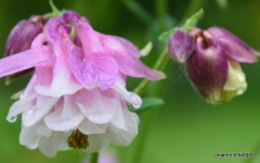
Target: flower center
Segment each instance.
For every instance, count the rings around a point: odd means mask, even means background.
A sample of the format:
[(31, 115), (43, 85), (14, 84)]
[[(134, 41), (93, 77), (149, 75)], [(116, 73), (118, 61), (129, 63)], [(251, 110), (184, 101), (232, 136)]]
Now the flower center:
[(89, 145), (88, 139), (88, 135), (86, 135), (82, 133), (77, 129), (75, 130), (74, 130), (72, 134), (69, 137), (67, 141), (69, 147), (73, 148), (74, 149), (86, 149)]

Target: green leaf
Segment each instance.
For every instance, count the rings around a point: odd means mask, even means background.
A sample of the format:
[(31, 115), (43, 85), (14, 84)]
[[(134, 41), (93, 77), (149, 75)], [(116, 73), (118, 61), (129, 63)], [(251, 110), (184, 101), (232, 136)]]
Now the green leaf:
[(128, 110), (132, 112), (139, 113), (146, 110), (151, 108), (152, 107), (164, 104), (164, 101), (162, 99), (154, 97), (148, 97), (150, 98), (146, 98), (142, 99), (142, 103), (141, 107), (137, 109), (132, 106), (133, 105), (128, 105)]
[(173, 28), (161, 34), (158, 39), (162, 41), (167, 40), (170, 35), (175, 32), (178, 28), (176, 27)]
[(198, 22), (202, 17), (204, 13), (204, 10), (202, 9), (201, 8), (198, 12), (193, 15), (185, 22), (184, 26), (185, 30), (187, 27), (189, 29), (191, 27), (196, 27)]

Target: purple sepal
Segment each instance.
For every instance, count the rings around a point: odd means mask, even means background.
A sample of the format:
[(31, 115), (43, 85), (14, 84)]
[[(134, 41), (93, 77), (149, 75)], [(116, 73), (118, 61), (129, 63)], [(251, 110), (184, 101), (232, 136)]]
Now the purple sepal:
[(172, 59), (178, 63), (185, 63), (188, 59), (192, 53), (193, 49), (194, 51), (195, 43), (195, 38), (189, 33), (183, 30), (179, 29), (177, 31), (172, 34), (171, 35), (168, 40), (167, 45), (168, 51)]
[(208, 34), (209, 33), (215, 38), (219, 40), (222, 44), (225, 52), (227, 56), (228, 56), (234, 60), (239, 62), (243, 62), (250, 63), (257, 61), (257, 57), (258, 55), (259, 57), (260, 53), (256, 51), (248, 46), (238, 38), (236, 36), (224, 29), (219, 27), (212, 27), (207, 30)]

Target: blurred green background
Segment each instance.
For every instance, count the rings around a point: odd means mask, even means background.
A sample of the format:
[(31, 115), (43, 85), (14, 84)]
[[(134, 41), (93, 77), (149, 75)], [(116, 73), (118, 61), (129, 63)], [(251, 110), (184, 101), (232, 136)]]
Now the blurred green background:
[[(243, 70), (247, 75), (248, 89), (244, 95), (234, 98), (231, 102), (224, 105), (214, 106), (206, 103), (196, 92), (189, 83), (185, 76), (183, 67), (169, 61), (164, 72), (169, 76), (162, 83), (157, 92), (166, 101), (164, 105), (151, 112), (141, 113), (141, 128), (147, 130), (146, 148), (142, 149), (138, 148), (137, 144), (139, 137), (130, 147), (122, 148), (110, 146), (112, 150), (120, 151), (118, 156), (122, 163), (127, 163), (138, 152), (142, 153), (142, 163), (237, 163), (260, 162), (260, 157), (258, 153), (260, 145), (260, 62), (252, 65), (242, 64)], [(141, 48), (151, 39), (155, 45), (151, 55), (142, 60), (151, 67), (158, 56), (162, 46), (156, 39), (161, 30), (167, 27), (158, 25), (157, 5), (155, 0), (135, 0), (138, 4), (144, 8), (150, 16), (141, 18), (132, 12), (127, 5), (128, 0), (53, 0), (59, 9), (68, 9), (73, 10), (88, 18), (95, 30), (105, 33), (127, 38)], [(19, 79), (8, 86), (4, 86), (5, 78), (0, 79), (0, 163), (35, 163), (81, 162), (87, 155), (72, 151), (60, 152), (53, 158), (47, 158), (37, 150), (32, 151), (19, 144), (20, 118), (13, 124), (8, 123), (5, 118), (12, 103), (10, 96), (25, 87), (29, 76)], [(260, 51), (260, 0), (228, 0), (228, 8), (222, 9), (218, 6), (215, 0), (206, 0), (203, 5), (205, 12), (203, 19), (199, 22), (199, 27), (205, 29), (211, 26), (218, 26), (223, 27), (232, 32), (253, 48)], [(0, 6), (0, 49), (3, 55), (5, 42), (12, 27), (21, 19), (27, 19), (34, 14), (44, 14), (51, 11), (48, 0), (41, 1), (29, 0), (24, 1), (16, 0), (4, 0)], [(178, 22), (185, 12), (190, 0), (167, 0), (168, 26)], [(227, 153), (241, 152), (255, 152), (254, 160), (246, 158), (215, 158), (213, 153)], [(154, 114), (152, 121), (153, 127), (149, 132), (142, 120), (146, 114)], [(129, 90), (133, 90), (140, 80), (130, 79), (128, 86)], [(153, 88), (158, 87), (156, 83)]]

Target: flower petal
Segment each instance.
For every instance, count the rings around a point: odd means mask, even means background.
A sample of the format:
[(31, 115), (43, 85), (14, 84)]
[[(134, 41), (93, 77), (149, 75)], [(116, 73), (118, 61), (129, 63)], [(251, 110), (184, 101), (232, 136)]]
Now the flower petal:
[(32, 107), (32, 103), (35, 101), (36, 95), (33, 88), (37, 81), (37, 79), (35, 75), (33, 75), (29, 83), (26, 88), (20, 96), (20, 100), (15, 102), (11, 107), (8, 114), (6, 118), (8, 122), (14, 122), (15, 117), (19, 114)]
[(84, 57), (78, 48), (74, 48), (69, 58), (69, 66), (75, 77), (85, 88), (90, 89), (97, 87), (99, 87), (103, 90), (107, 89), (113, 85), (118, 76), (118, 70), (117, 65), (114, 59), (111, 57), (103, 53), (98, 52), (89, 54), (84, 59)]
[(216, 38), (223, 44), (224, 48), (225, 51), (228, 56), (236, 61), (240, 62), (244, 62), (251, 63), (257, 61), (257, 57), (258, 55), (259, 57), (260, 53), (251, 48), (241, 41), (241, 40), (231, 33), (222, 28), (216, 27), (212, 27), (207, 30), (214, 38)]
[(0, 61), (0, 77), (6, 76), (23, 70), (31, 68), (48, 61), (52, 60), (54, 57), (49, 47), (45, 46), (40, 46), (42, 47), (33, 48), (14, 55), (3, 58)]
[(30, 107), (26, 110), (23, 112), (22, 117), (22, 121), (24, 126), (28, 127), (35, 124), (35, 123), (43, 118), (51, 109), (58, 100), (58, 98), (49, 97), (45, 96), (38, 95), (37, 98), (36, 105)]
[(21, 145), (25, 145), (27, 148), (32, 149), (36, 149), (38, 146), (39, 141), (41, 137), (42, 136), (37, 133), (36, 134), (36, 129), (44, 124), (42, 123), (44, 122), (40, 122), (32, 126), (28, 127), (26, 127), (22, 125), (22, 129), (20, 134), (19, 139)]
[(89, 145), (86, 150), (88, 152), (97, 152), (103, 149), (108, 146), (109, 142), (108, 139), (101, 134), (90, 134), (92, 135), (88, 135), (88, 139)]
[(63, 97), (63, 101), (60, 101), (56, 106), (55, 111), (45, 116), (44, 120), (47, 126), (51, 129), (55, 131), (66, 131), (74, 129), (78, 126), (83, 119), (84, 118), (74, 101), (74, 98), (67, 95)]
[(142, 78), (147, 78), (153, 81), (153, 80), (157, 80), (165, 78), (165, 75), (161, 72), (153, 70), (144, 65), (137, 57), (132, 54), (132, 50), (129, 51), (128, 49), (124, 47), (116, 40), (112, 37), (106, 36), (102, 41), (102, 43), (104, 47), (104, 51), (105, 51), (111, 55), (116, 61), (118, 65), (119, 70), (123, 73), (130, 76)]
[(48, 137), (42, 136), (39, 142), (39, 150), (45, 155), (49, 157), (54, 157), (56, 154), (58, 150), (61, 143), (62, 138), (64, 133), (62, 132), (53, 132), (51, 136), (52, 137)]
[(128, 53), (137, 58), (140, 58), (138, 57), (142, 56), (147, 54), (142, 54), (136, 46), (129, 41), (121, 37), (109, 35), (105, 35), (101, 33), (96, 32), (98, 36), (99, 37), (101, 42), (104, 47), (108, 47), (114, 50), (124, 50), (128, 51)]
[(80, 92), (81, 94), (81, 96), (76, 99), (78, 107), (79, 107), (83, 115), (88, 118), (91, 122), (99, 124), (104, 124), (110, 122), (114, 115), (115, 115), (116, 111), (117, 104), (115, 100), (111, 98), (108, 98), (102, 95), (98, 89), (94, 89), (90, 91), (88, 91), (84, 90)]
[(86, 118), (80, 123), (80, 125), (78, 127), (79, 130), (83, 133), (87, 135), (94, 134), (102, 134), (106, 131), (107, 125), (108, 124), (97, 124), (90, 121)]
[(109, 125), (105, 134), (106, 137), (112, 142), (116, 145), (121, 146), (126, 146), (130, 144), (134, 139), (138, 133), (138, 128), (139, 120), (138, 116), (134, 113), (132, 113), (127, 110), (123, 110), (123, 113), (127, 129), (121, 129), (112, 125)]
[(72, 94), (82, 88), (82, 87), (77, 81), (71, 72), (68, 65), (68, 57), (71, 52), (73, 45), (70, 39), (68, 32), (67, 26), (64, 26), (62, 20), (59, 18), (54, 18), (50, 20), (49, 20), (46, 26), (47, 30), (47, 38), (50, 43), (52, 46), (54, 53), (56, 56), (56, 58), (53, 69), (53, 77), (52, 82), (49, 86), (45, 86), (39, 85), (35, 87), (35, 91), (39, 94), (49, 96), (55, 97), (59, 97), (65, 94)]
[(84, 18), (82, 18), (79, 20), (73, 19), (74, 24), (77, 35), (81, 41), (81, 42), (83, 46), (85, 56), (86, 56), (92, 53), (97, 52), (103, 52), (103, 48), (99, 39), (96, 33), (90, 25), (88, 21)]
[(111, 88), (115, 90), (121, 95), (120, 97), (124, 100), (132, 104), (135, 108), (139, 108), (141, 106), (142, 102), (141, 98), (136, 94), (132, 92), (128, 92), (125, 87), (125, 83), (124, 80), (119, 78)]

